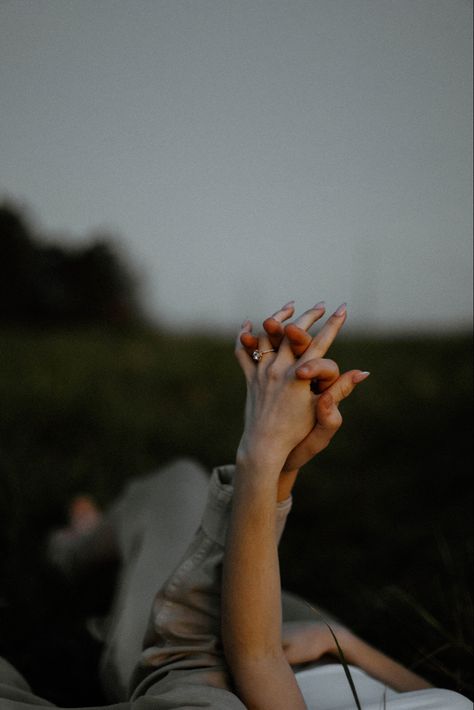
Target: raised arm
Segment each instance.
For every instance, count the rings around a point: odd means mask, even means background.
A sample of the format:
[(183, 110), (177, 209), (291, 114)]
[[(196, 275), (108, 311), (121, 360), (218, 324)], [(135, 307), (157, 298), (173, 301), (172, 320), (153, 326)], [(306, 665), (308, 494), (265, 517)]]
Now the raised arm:
[[(238, 450), (231, 521), (225, 551), (222, 594), (222, 634), (225, 654), (239, 695), (248, 708), (262, 710), (295, 709), (304, 708), (305, 704), (282, 646), (280, 577), (277, 552), (276, 509), (281, 473), (291, 453), (297, 452), (303, 441), (307, 443), (305, 452), (323, 449), (340, 423), (336, 405), (365, 375), (359, 370), (333, 377), (324, 394), (314, 394), (307, 380), (297, 377), (296, 370), (305, 364), (312, 372), (312, 379), (320, 376), (325, 379), (325, 363), (316, 357), (318, 343), (309, 345), (301, 362), (297, 360), (287, 337), (282, 340), (276, 353), (273, 349), (274, 343), (266, 333), (258, 339), (258, 350), (267, 351), (256, 364), (239, 338), (236, 354), (247, 379), (247, 398), (244, 431)], [(332, 340), (338, 329), (333, 319), (320, 340), (319, 349), (329, 346), (320, 343), (332, 328)], [(249, 332), (249, 325), (244, 323), (244, 331)], [(315, 439), (321, 444), (318, 448)]]

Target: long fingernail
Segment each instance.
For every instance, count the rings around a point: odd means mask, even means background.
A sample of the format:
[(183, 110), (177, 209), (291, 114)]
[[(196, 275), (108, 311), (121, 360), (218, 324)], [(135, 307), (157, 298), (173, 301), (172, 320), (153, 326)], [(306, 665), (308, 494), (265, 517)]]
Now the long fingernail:
[(342, 303), (334, 313), (335, 316), (342, 316), (346, 313), (347, 307), (347, 303)]
[(282, 310), (284, 310), (291, 307), (295, 304), (295, 300), (292, 300), (288, 302), (283, 306), (282, 305)]
[(320, 301), (312, 307), (312, 310), (316, 310), (325, 309), (326, 305), (325, 301)]
[(368, 378), (371, 373), (367, 371), (360, 371), (362, 372), (355, 373), (352, 378), (352, 380), (353, 384), (357, 384), (363, 381)]
[(248, 327), (250, 325), (250, 321), (249, 320), (245, 320), (241, 325), (241, 329)]

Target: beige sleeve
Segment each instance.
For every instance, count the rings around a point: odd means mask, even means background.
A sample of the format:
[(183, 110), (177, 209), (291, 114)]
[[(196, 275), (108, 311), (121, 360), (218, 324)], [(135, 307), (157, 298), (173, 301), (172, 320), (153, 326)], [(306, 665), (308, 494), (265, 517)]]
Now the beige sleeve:
[[(233, 490), (232, 483), (233, 465), (216, 469), (211, 478), (207, 504), (200, 527), (182, 560), (155, 597), (142, 655), (133, 678), (133, 698), (153, 697), (169, 704), (158, 704), (156, 708), (199, 707), (242, 710), (244, 706), (234, 693), (230, 676), (221, 645), (220, 621), (221, 580), (225, 541)], [(282, 532), (291, 504), (290, 499), (278, 505), (278, 536)]]

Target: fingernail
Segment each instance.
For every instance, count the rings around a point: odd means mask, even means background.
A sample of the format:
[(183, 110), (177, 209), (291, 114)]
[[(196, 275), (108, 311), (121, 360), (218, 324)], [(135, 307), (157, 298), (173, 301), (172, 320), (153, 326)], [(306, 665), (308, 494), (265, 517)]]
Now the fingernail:
[(325, 301), (320, 301), (312, 307), (312, 311), (313, 310), (325, 309), (326, 305)]
[(334, 313), (335, 316), (341, 316), (345, 314), (347, 309), (347, 303), (342, 303)]
[(363, 381), (369, 377), (370, 373), (370, 372), (366, 371), (362, 371), (353, 375), (352, 380), (353, 384), (357, 384)]
[(288, 302), (282, 307), (282, 311), (283, 310), (293, 306), (295, 304), (295, 300), (292, 300)]
[(250, 321), (249, 320), (245, 320), (241, 325), (241, 329), (242, 329), (246, 327), (250, 324)]

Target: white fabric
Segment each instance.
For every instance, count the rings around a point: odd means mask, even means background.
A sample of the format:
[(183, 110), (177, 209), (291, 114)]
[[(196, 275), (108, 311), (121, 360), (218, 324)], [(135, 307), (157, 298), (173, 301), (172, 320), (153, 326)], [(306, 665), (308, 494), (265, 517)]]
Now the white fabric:
[[(406, 693), (398, 693), (375, 680), (358, 668), (350, 666), (350, 672), (363, 710), (469, 710), (473, 708), (473, 704), (469, 700), (455, 692), (441, 689), (432, 689), (422, 690)], [(305, 700), (308, 710), (355, 710), (356, 704), (343, 668), (340, 664), (331, 664), (303, 670), (296, 673), (296, 678)]]

